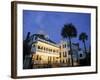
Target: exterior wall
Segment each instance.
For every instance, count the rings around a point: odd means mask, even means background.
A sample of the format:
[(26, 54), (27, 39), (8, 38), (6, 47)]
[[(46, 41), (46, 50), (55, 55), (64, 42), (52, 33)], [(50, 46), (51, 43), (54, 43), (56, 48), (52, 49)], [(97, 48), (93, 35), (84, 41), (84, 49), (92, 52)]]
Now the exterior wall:
[(81, 59), (85, 59), (86, 55), (81, 49), (78, 53), (78, 57), (81, 61)]
[(55, 64), (53, 63), (57, 64), (55, 63), (59, 64), (59, 62), (61, 66), (66, 66), (70, 64), (71, 64), (71, 58), (69, 54), (69, 50), (70, 50), (68, 47), (68, 45), (66, 41), (62, 41), (58, 44), (57, 44), (50, 42), (47, 41), (39, 38), (35, 39), (35, 37), (31, 40), (33, 41), (32, 46), (31, 53), (32, 51), (32, 60), (34, 64)]
[(69, 52), (69, 50), (67, 46), (67, 42), (65, 41), (61, 41), (60, 45), (59, 43), (60, 49), (60, 62), (66, 64), (68, 64), (69, 60), (68, 50)]
[(31, 45), (34, 47), (33, 50), (34, 48), (33, 53), (33, 59), (35, 64), (47, 64), (52, 63), (50, 64), (55, 63), (59, 63), (60, 60), (59, 55), (59, 47), (57, 47), (57, 45), (54, 46), (47, 43), (42, 42), (40, 41), (36, 41), (38, 42)]

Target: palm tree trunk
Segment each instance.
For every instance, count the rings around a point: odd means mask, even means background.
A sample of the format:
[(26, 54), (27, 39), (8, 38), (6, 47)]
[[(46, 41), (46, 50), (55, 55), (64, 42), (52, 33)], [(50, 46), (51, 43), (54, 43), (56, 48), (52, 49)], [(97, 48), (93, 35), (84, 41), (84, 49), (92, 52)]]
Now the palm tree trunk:
[(85, 53), (87, 54), (86, 46), (85, 41), (83, 41)]
[(88, 57), (87, 59), (88, 56), (86, 46), (85, 41), (83, 41), (85, 53), (86, 55), (86, 61), (88, 64)]
[(72, 45), (71, 40), (71, 38), (69, 37), (70, 46), (70, 50), (71, 58), (71, 63), (73, 67), (73, 55), (72, 48), (71, 43)]

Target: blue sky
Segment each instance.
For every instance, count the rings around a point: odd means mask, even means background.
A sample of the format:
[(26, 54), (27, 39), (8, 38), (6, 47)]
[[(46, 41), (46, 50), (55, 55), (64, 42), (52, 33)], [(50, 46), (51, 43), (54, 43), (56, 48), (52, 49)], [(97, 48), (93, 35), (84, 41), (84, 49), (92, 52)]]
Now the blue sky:
[(83, 46), (82, 42), (78, 40), (80, 38), (78, 38), (80, 33), (83, 32), (84, 32), (88, 35), (88, 39), (86, 43), (88, 48), (88, 45), (90, 45), (90, 40), (91, 36), (90, 38), (91, 34), (90, 36), (91, 32), (90, 34), (91, 30), (90, 32), (91, 28), (91, 24), (90, 22), (91, 18), (91, 14), (87, 13), (81, 13), (65, 12), (59, 12), (43, 11), (37, 11), (27, 10), (23, 10), (23, 35), (24, 39), (25, 39), (28, 32), (31, 32), (31, 35), (37, 33), (39, 33), (40, 32), (45, 34), (49, 36), (49, 38), (57, 43), (59, 43), (62, 38), (61, 34), (61, 30), (64, 25), (65, 24), (72, 23), (76, 28), (78, 33), (77, 37), (72, 39), (72, 42), (77, 43), (75, 42), (79, 42), (80, 43), (80, 47), (84, 47)]

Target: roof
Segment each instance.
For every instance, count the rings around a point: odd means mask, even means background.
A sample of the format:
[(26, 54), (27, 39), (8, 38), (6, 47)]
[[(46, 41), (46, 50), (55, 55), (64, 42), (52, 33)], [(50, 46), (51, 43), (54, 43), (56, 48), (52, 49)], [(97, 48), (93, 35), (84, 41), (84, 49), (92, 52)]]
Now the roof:
[(35, 37), (42, 39), (51, 43), (56, 44), (56, 42), (55, 42), (50, 39), (46, 37), (44, 36), (46, 35), (40, 34), (33, 34), (31, 37), (37, 36)]

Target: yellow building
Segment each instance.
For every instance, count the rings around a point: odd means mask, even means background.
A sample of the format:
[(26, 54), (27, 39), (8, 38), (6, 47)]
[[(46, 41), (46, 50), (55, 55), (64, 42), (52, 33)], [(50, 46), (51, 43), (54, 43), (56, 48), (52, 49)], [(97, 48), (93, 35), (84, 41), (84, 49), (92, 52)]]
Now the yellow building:
[(69, 50), (67, 42), (62, 40), (59, 45), (60, 47), (60, 51), (59, 49), (60, 53), (59, 51), (60, 55), (60, 63), (64, 63), (66, 67), (71, 61), (71, 59), (69, 53), (70, 48)]
[(33, 54), (32, 59), (34, 62), (34, 64), (48, 64), (59, 63), (60, 61), (59, 50), (59, 46), (55, 43), (49, 39), (46, 39), (45, 36), (38, 34), (40, 35), (35, 34), (34, 36), (33, 34), (34, 39), (32, 45), (32, 50), (31, 48), (32, 54)]
[(62, 41), (58, 44), (52, 41), (44, 35), (42, 34), (33, 34), (30, 38), (30, 42), (32, 45), (31, 44), (32, 48), (31, 47), (32, 58), (33, 64), (61, 64), (58, 66), (65, 66), (63, 65), (64, 63), (66, 67), (67, 65), (69, 60), (70, 60), (68, 52), (69, 50), (67, 46), (67, 42), (66, 41)]

